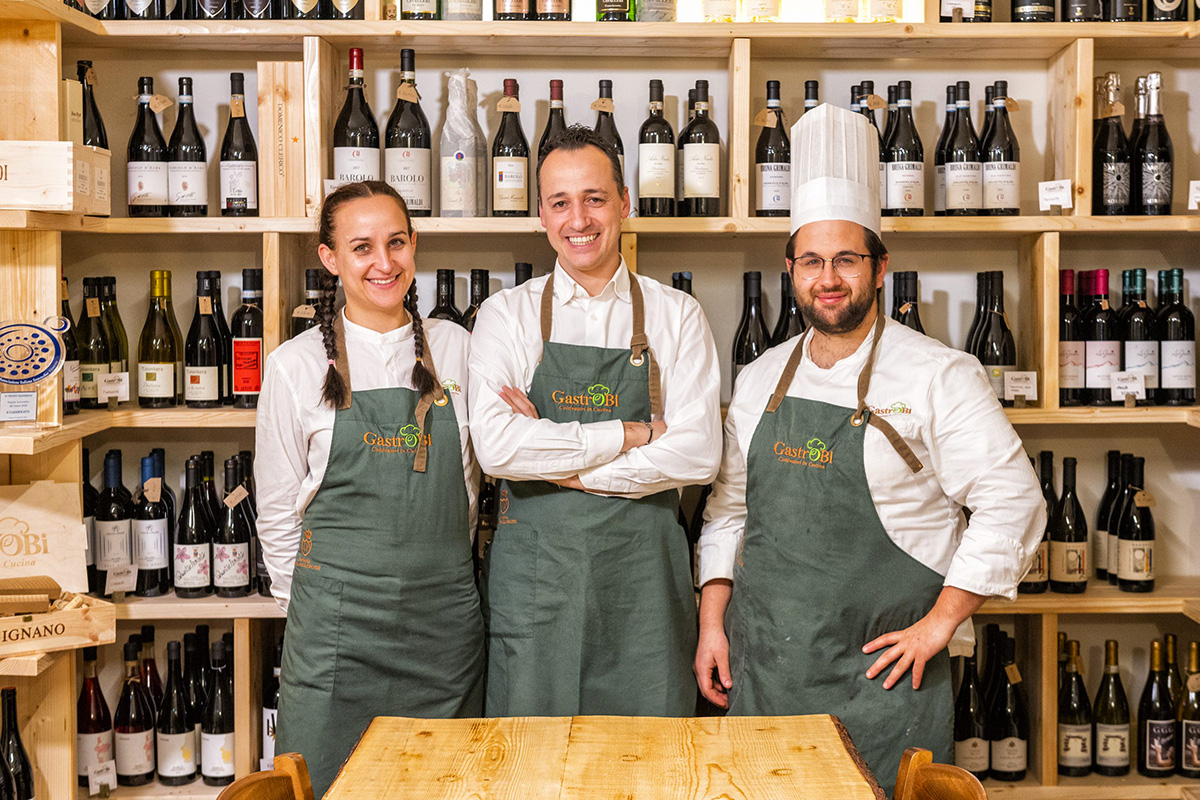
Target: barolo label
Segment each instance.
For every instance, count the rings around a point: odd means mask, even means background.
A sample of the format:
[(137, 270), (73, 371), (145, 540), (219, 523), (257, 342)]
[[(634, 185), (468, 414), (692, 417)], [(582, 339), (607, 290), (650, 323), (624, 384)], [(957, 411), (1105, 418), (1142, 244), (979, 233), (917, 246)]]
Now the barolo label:
[(1120, 370), (1120, 349), (1121, 343), (1116, 341), (1087, 341), (1085, 345), (1085, 380), (1087, 388), (1109, 389), (1111, 385), (1111, 374)]
[(638, 146), (639, 166), (639, 183), (638, 192), (639, 198), (674, 198), (675, 158), (675, 148), (674, 144), (652, 143), (645, 143)]
[(1191, 771), (1200, 770), (1200, 721), (1190, 720), (1182, 720), (1181, 725), (1181, 768)]
[(385, 153), (385, 173), (387, 183), (399, 192), (411, 211), (432, 211), (431, 175), (431, 151), (427, 148), (386, 148)]
[(944, 211), (946, 207), (946, 190), (945, 165), (935, 165), (935, 211)]
[(168, 525), (166, 518), (155, 520), (132, 520), (134, 542), (134, 562), (139, 570), (154, 570), (167, 568), (169, 561)]
[(1016, 737), (1009, 737), (999, 740), (992, 741), (990, 756), (992, 770), (1003, 772), (1018, 772), (1027, 769), (1027, 741)]
[(185, 379), (184, 396), (186, 401), (218, 401), (219, 366), (204, 367), (186, 366), (184, 370)]
[(1150, 390), (1158, 387), (1160, 349), (1158, 341), (1125, 341), (1124, 346), (1124, 371), (1143, 375), (1145, 388)]
[(225, 777), (234, 775), (233, 755), (234, 751), (234, 733), (219, 734), (201, 733), (201, 768), (203, 776), (212, 777)]
[(260, 393), (261, 387), (262, 365), (262, 338), (242, 338), (234, 337), (232, 343), (232, 358), (233, 394), (256, 395)]
[(86, 776), (90, 768), (114, 759), (114, 735), (113, 728), (99, 733), (76, 733), (76, 742), (77, 772), (79, 776)]
[(174, 583), (176, 587), (186, 589), (205, 588), (211, 585), (210, 558), (210, 544), (176, 544), (174, 548)]
[(1102, 165), (1102, 201), (1104, 205), (1127, 205), (1130, 201), (1130, 163), (1106, 163)]
[(475, 214), (477, 193), (476, 182), (476, 159), (463, 151), (459, 150), (450, 156), (443, 156), (441, 160), (440, 203), (442, 216), (471, 216)]
[(1058, 347), (1059, 353), (1059, 383), (1061, 388), (1070, 389), (1085, 388), (1085, 346), (1083, 342), (1060, 342)]
[(1096, 723), (1095, 730), (1095, 737), (1096, 765), (1107, 767), (1127, 767), (1130, 763), (1130, 752), (1129, 748), (1130, 730), (1128, 723), (1115, 725)]
[(1118, 579), (1130, 581), (1147, 581), (1154, 580), (1154, 540), (1140, 540), (1118, 539), (1118, 552), (1117, 571)]
[(164, 777), (186, 777), (195, 773), (195, 756), (194, 752), (195, 738), (193, 730), (180, 734), (167, 734), (159, 732), (157, 736), (158, 774)]
[(86, 516), (83, 520), (85, 526), (86, 536), (86, 563), (89, 567), (95, 564), (96, 552), (95, 521), (94, 516)]
[(355, 147), (334, 147), (334, 172), (335, 180), (338, 184), (371, 180), (378, 180), (380, 176), (380, 156), (378, 148)]
[(233, 544), (219, 544), (213, 543), (214, 574), (214, 586), (225, 588), (239, 588), (249, 584), (249, 543)]
[(791, 206), (791, 182), (790, 163), (761, 163), (757, 165), (758, 171), (758, 209), (763, 210), (774, 210), (789, 211)]
[(220, 187), (222, 208), (241, 211), (250, 210), (257, 210), (257, 161), (231, 161), (221, 160), (220, 165)]
[(1069, 542), (1051, 541), (1049, 549), (1050, 555), (1050, 579), (1057, 582), (1082, 582), (1087, 580), (1087, 542)]
[(203, 162), (187, 162), (173, 161), (168, 163), (168, 203), (173, 206), (206, 205), (208, 201), (207, 194), (207, 164)]
[(1145, 726), (1146, 744), (1146, 752), (1144, 768), (1151, 770), (1174, 770), (1176, 765), (1176, 724), (1173, 720), (1146, 720), (1141, 723)]
[(982, 207), (983, 181), (983, 165), (979, 162), (950, 162), (945, 164), (946, 174), (946, 210), (975, 210)]
[(698, 199), (719, 198), (719, 143), (686, 143), (684, 147), (683, 184), (683, 199)]
[(1036, 583), (1045, 582), (1047, 578), (1048, 544), (1045, 540), (1038, 544), (1034, 556), (1026, 575), (1021, 581), (1025, 583)]
[(98, 569), (106, 571), (122, 568), (132, 564), (130, 550), (131, 524), (129, 520), (107, 521), (96, 520), (95, 526), (97, 545), (96, 565)]
[(154, 733), (153, 728), (145, 731), (133, 733), (115, 732), (115, 754), (116, 768), (118, 775), (135, 776), (153, 772), (155, 767), (154, 758)]
[(924, 209), (924, 181), (923, 162), (891, 162), (886, 165), (886, 184), (887, 194), (885, 207), (891, 209)]
[(264, 707), (262, 711), (263, 715), (262, 734), (263, 757), (264, 761), (268, 761), (273, 760), (275, 753), (276, 725), (277, 717), (277, 709), (268, 708)]
[(644, 0), (640, 7), (638, 17), (638, 21), (667, 22), (676, 22), (676, 5), (674, 0)]
[(1019, 162), (1003, 161), (985, 163), (983, 167), (984, 195), (984, 208), (990, 210), (1015, 209), (1019, 208)]
[(167, 162), (127, 162), (128, 204), (135, 206), (167, 204), (169, 192), (168, 167)]
[(143, 362), (138, 364), (138, 381), (137, 388), (139, 397), (158, 398), (170, 398), (175, 396), (175, 389), (174, 362), (168, 363), (147, 363)]
[(527, 182), (528, 158), (497, 157), (493, 161), (493, 196), (494, 210), (528, 212), (528, 195)]
[(1072, 725), (1059, 723), (1057, 727), (1058, 733), (1058, 762), (1060, 766), (1069, 767), (1092, 767), (1092, 725)]
[(1015, 364), (1007, 365), (985, 365), (990, 385), (997, 398), (1004, 399), (1004, 376), (1008, 372), (1017, 370)]
[(1142, 176), (1142, 201), (1144, 205), (1170, 205), (1173, 185), (1173, 164), (1157, 162), (1155, 163), (1145, 163), (1141, 164)]
[(964, 740), (957, 740), (954, 744), (954, 765), (974, 773), (986, 772), (989, 768), (989, 746), (987, 741), (981, 738), (972, 738)]
[(64, 361), (64, 365), (62, 371), (62, 375), (64, 398), (65, 402), (77, 402), (80, 398), (80, 379), (81, 373), (79, 360)]
[(1195, 341), (1161, 341), (1161, 386), (1165, 389), (1194, 389), (1196, 385), (1196, 370)]

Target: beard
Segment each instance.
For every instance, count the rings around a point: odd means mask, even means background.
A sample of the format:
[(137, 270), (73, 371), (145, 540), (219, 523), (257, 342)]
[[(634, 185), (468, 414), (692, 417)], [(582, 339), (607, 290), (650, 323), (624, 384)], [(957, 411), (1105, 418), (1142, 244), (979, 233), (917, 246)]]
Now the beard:
[(806, 296), (800, 292), (796, 293), (797, 304), (806, 322), (822, 334), (829, 335), (845, 334), (858, 328), (870, 313), (875, 302), (876, 291), (873, 287), (859, 295), (851, 292), (846, 306), (835, 310), (818, 306), (813, 296)]

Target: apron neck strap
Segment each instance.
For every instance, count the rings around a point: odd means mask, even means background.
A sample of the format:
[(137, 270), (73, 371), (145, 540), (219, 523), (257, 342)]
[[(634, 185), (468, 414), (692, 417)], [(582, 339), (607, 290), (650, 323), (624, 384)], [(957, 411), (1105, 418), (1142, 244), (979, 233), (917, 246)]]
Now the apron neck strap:
[(770, 398), (766, 408), (766, 413), (775, 413), (785, 396), (793, 380), (803, 355), (804, 344), (809, 335), (809, 331), (799, 337), (773, 393)]

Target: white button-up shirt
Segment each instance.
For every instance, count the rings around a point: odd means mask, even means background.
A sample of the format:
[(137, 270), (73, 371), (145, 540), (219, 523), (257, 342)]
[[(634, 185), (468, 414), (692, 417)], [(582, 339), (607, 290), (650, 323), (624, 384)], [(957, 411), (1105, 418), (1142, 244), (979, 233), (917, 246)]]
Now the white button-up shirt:
[[(528, 391), (543, 350), (540, 321), (540, 301), (548, 278), (542, 277), (489, 297), (478, 313), (473, 334), (469, 388), (474, 449), (484, 472), (494, 477), (518, 480), (555, 480), (577, 475), (586, 489), (600, 493), (636, 498), (688, 485), (709, 482), (716, 473), (720, 457), (719, 365), (711, 331), (700, 305), (691, 296), (644, 277), (638, 278), (644, 301), (646, 335), (660, 370), (666, 432), (650, 444), (619, 453), (625, 437), (621, 420), (562, 423), (515, 414), (498, 394), (505, 385)], [(628, 349), (632, 332), (630, 274), (623, 263), (602, 291), (593, 298), (558, 265), (554, 269), (552, 342), (568, 344)]]
[[(977, 359), (888, 319), (882, 334), (866, 400), (873, 412), (886, 419), (906, 441), (925, 468), (914, 475), (882, 433), (870, 425), (865, 430), (864, 467), (874, 505), (886, 533), (901, 550), (946, 578), (944, 583), (980, 595), (1013, 598), (1045, 529), (1046, 510), (1039, 484), (1020, 441), (999, 404)], [(725, 424), (725, 449), (720, 473), (706, 507), (700, 543), (700, 580), (731, 579), (746, 520), (747, 456), (751, 440), (797, 340), (793, 339), (766, 352), (739, 375)], [(812, 362), (806, 338), (804, 356), (786, 395), (852, 408), (857, 407), (857, 381), (873, 341), (870, 333), (856, 352), (824, 370)], [(954, 636), (957, 644), (974, 640), (967, 624)], [(972, 510), (969, 524), (963, 524), (962, 507)], [(886, 583), (886, 573), (876, 578)]]
[[(257, 412), (255, 474), (258, 509), (257, 529), (274, 596), (285, 611), (289, 600), (293, 568), (300, 540), (303, 513), (319, 489), (327, 470), (336, 411), (321, 398), (328, 361), (319, 328), (313, 328), (282, 344), (267, 357)], [(467, 370), (470, 335), (456, 323), (423, 318), (426, 346), (431, 350), (437, 375), (453, 404), (458, 423), (465, 485), (469, 504), (470, 527), (462, 535), (472, 536), (475, 524), (477, 484), (479, 475), (468, 435)], [(396, 387), (412, 389), (411, 373), (415, 360), (412, 324), (381, 334), (343, 318), (352, 392)], [(347, 518), (353, 518), (354, 508), (346, 508)]]

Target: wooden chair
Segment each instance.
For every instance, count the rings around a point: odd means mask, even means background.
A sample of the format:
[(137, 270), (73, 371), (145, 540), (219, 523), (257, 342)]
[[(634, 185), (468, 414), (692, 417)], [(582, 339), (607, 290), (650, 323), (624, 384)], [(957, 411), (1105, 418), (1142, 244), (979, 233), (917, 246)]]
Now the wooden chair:
[(911, 746), (904, 752), (898, 771), (894, 800), (988, 800), (981, 782), (965, 769), (950, 765), (933, 763), (931, 751)]
[(236, 781), (227, 787), (217, 796), (217, 800), (315, 800), (308, 769), (304, 757), (296, 752), (274, 756), (274, 769), (255, 773)]

